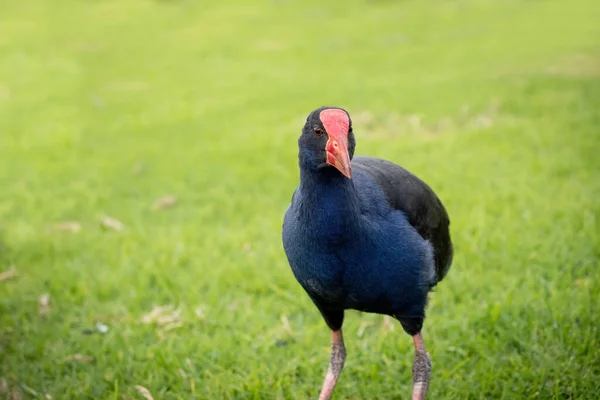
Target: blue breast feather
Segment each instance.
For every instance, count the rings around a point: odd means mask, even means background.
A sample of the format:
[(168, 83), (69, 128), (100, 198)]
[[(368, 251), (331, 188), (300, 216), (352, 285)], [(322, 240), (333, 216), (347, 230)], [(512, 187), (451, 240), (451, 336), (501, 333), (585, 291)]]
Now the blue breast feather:
[(327, 307), (358, 310), (393, 315), (423, 315), (428, 292), (434, 279), (434, 263), (432, 246), (411, 226), (403, 212), (390, 208), (382, 191), (370, 177), (359, 170), (355, 170), (352, 181), (343, 178), (326, 181), (315, 180), (309, 185), (300, 184), (284, 217), (283, 236), (284, 249), (295, 277), (315, 302)]

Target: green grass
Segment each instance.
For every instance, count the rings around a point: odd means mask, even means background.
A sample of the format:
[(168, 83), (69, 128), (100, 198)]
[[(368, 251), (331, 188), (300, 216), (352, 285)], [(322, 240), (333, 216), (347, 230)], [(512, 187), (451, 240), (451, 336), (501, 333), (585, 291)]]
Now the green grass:
[[(107, 399), (142, 399), (135, 385), (145, 386), (156, 399), (296, 399), (316, 397), (327, 365), (330, 334), (318, 313), (291, 274), (279, 241), (282, 217), (298, 180), (296, 140), (307, 113), (322, 104), (344, 106), (354, 117), (358, 152), (397, 161), (426, 180), (441, 196), (451, 215), (456, 258), (447, 279), (432, 293), (424, 335), (434, 362), (431, 399), (592, 399), (600, 397), (600, 29), (599, 1), (359, 1), (335, 2), (307, 1), (69, 1), (55, 2), (5, 0), (0, 6), (0, 273), (14, 264), (19, 276), (0, 282), (0, 398)], [(407, 399), (411, 388), (412, 341), (397, 324), (386, 324), (381, 316), (348, 312), (344, 329), (349, 357), (335, 399)], [(155, 306), (168, 306), (174, 321), (143, 322)], [(106, 214), (125, 224), (123, 231), (103, 229), (99, 220)], [(175, 205), (153, 211), (152, 202), (168, 194), (178, 197)], [(55, 228), (61, 221), (77, 221), (82, 229), (75, 233)], [(49, 294), (49, 307), (38, 305), (42, 294)], [(110, 328), (104, 335), (95, 329), (98, 321)]]

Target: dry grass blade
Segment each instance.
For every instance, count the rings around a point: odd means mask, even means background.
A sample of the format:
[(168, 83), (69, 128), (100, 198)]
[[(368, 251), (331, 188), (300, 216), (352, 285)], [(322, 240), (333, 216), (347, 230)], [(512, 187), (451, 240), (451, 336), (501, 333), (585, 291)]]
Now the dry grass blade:
[(8, 392), (8, 385), (5, 379), (4, 378), (0, 378), (0, 393), (5, 394)]
[(66, 221), (62, 222), (59, 222), (52, 227), (56, 230), (61, 231), (66, 231), (70, 232), (75, 233), (79, 232), (81, 230), (81, 226), (79, 222), (73, 221)]
[(183, 323), (182, 323), (178, 321), (176, 322), (167, 323), (167, 324), (163, 326), (162, 331), (163, 333), (171, 330), (176, 329), (183, 326)]
[(87, 363), (91, 363), (95, 360), (92, 356), (80, 354), (76, 354), (70, 355), (66, 357), (65, 357), (63, 361), (66, 362), (74, 362)]
[(294, 335), (294, 333), (291, 327), (289, 320), (286, 315), (282, 315), (281, 317), (282, 327), (283, 332), (284, 332), (290, 335)]
[(146, 388), (140, 385), (136, 385), (135, 387), (139, 394), (143, 396), (146, 400), (154, 400), (152, 395), (150, 391)]
[(158, 210), (166, 208), (172, 206), (177, 203), (177, 199), (175, 196), (171, 195), (167, 195), (163, 197), (158, 199), (153, 203), (152, 208), (154, 210)]
[(11, 394), (9, 398), (11, 400), (23, 400), (23, 396), (21, 392), (18, 388), (14, 387), (12, 388)]
[(16, 269), (13, 264), (6, 272), (0, 273), (0, 282), (11, 279), (19, 275)]
[(167, 306), (158, 306), (154, 307), (152, 311), (142, 317), (142, 322), (147, 323), (156, 323), (161, 326), (174, 324), (179, 322), (180, 318), (180, 311), (176, 309), (173, 306), (169, 305)]
[(195, 313), (198, 318), (202, 320), (203, 320), (206, 318), (206, 314), (205, 310), (208, 308), (205, 306), (200, 306), (195, 309)]
[(121, 231), (125, 228), (124, 224), (116, 219), (112, 218), (108, 216), (103, 216), (101, 220), (101, 224), (105, 229), (109, 229), (117, 231)]
[(358, 331), (357, 330), (357, 335), (359, 338), (363, 336), (364, 333), (368, 328), (373, 326), (376, 325), (375, 322), (371, 321), (363, 321), (360, 325)]
[(395, 328), (394, 320), (389, 316), (385, 315), (383, 318), (383, 329), (386, 331), (393, 331)]
[(145, 314), (142, 318), (142, 322), (147, 323), (149, 323), (155, 321), (158, 316), (165, 311), (169, 309), (169, 306), (155, 306), (149, 313)]
[(41, 295), (40, 295), (38, 303), (39, 305), (39, 314), (41, 315), (45, 315), (49, 313), (50, 309), (50, 295), (46, 293), (45, 293)]

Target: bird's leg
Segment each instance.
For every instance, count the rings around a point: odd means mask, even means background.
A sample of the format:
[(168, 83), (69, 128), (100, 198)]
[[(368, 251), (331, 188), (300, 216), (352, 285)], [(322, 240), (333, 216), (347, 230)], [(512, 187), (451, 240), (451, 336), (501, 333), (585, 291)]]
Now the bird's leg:
[(332, 341), (330, 358), (329, 367), (319, 396), (319, 400), (329, 400), (331, 397), (334, 389), (344, 365), (346, 356), (346, 352), (343, 340), (342, 330), (332, 331)]
[(415, 349), (415, 358), (412, 369), (413, 371), (413, 387), (412, 400), (423, 400), (426, 398), (432, 366), (432, 361), (425, 347), (421, 333), (419, 333), (413, 336), (413, 340)]

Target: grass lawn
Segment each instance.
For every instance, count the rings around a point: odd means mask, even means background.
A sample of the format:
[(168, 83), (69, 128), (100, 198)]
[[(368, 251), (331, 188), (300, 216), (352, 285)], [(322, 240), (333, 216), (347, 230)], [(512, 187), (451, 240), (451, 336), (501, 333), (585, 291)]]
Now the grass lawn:
[[(289, 270), (280, 239), (282, 218), (298, 180), (297, 139), (307, 113), (321, 105), (341, 105), (353, 115), (358, 153), (389, 159), (417, 173), (437, 191), (450, 213), (457, 257), (449, 274), (432, 295), (423, 334), (434, 362), (430, 399), (597, 399), (600, 392), (600, 1), (440, 1), (250, 1), (122, 0), (53, 2), (4, 0), (0, 10), (0, 399), (143, 399), (141, 386), (157, 399), (303, 399), (317, 396), (328, 362), (330, 331)], [(344, 328), (348, 357), (335, 399), (408, 399), (411, 387), (412, 342), (397, 323), (379, 316), (348, 311)]]

